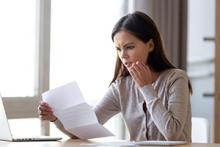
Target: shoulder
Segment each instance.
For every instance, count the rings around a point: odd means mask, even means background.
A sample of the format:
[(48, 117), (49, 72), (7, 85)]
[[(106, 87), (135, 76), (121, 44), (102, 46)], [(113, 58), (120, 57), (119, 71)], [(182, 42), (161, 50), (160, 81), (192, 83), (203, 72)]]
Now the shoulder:
[(162, 72), (159, 77), (155, 84), (159, 86), (163, 86), (161, 87), (167, 86), (169, 87), (173, 85), (178, 82), (179, 83), (185, 84), (188, 83), (189, 79), (185, 71), (180, 69), (172, 68), (173, 69), (168, 69)]
[(118, 87), (118, 88), (122, 86), (130, 85), (133, 81), (131, 77), (132, 76), (125, 76), (127, 77), (122, 77), (114, 81), (111, 85), (113, 87)]
[(172, 68), (174, 69), (169, 69), (163, 72), (162, 73), (162, 78), (171, 80), (175, 80), (181, 78), (188, 80), (188, 78), (187, 74), (184, 70), (180, 69)]
[(133, 85), (134, 85), (134, 81), (133, 81), (131, 76), (126, 76), (128, 77), (123, 77), (116, 80), (110, 85), (110, 89), (114, 91), (114, 92), (118, 92), (127, 90), (128, 89)]
[(184, 91), (184, 89), (188, 89), (189, 87), (188, 88), (189, 84), (188, 86), (189, 83), (189, 79), (186, 72), (184, 70), (178, 69), (170, 69), (166, 71), (162, 74), (164, 74), (162, 80), (163, 78), (162, 82), (163, 81), (162, 83), (167, 86), (167, 88), (171, 90), (172, 92), (172, 90), (176, 90), (176, 88), (181, 89)]
[(105, 102), (106, 100), (107, 99), (112, 101), (114, 100), (115, 102), (119, 102), (119, 100), (121, 96), (121, 94), (122, 94), (126, 91), (128, 90), (126, 89), (130, 87), (128, 86), (131, 81), (131, 79), (128, 75), (128, 77), (124, 77), (116, 80), (112, 83), (111, 84), (108, 88), (107, 91), (104, 96)]

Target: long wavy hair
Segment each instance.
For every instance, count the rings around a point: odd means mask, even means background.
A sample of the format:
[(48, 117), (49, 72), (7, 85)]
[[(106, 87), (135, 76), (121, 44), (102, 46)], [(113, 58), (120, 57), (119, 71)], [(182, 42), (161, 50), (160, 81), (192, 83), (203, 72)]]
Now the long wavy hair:
[[(115, 25), (112, 31), (111, 37), (114, 43), (114, 37), (118, 32), (122, 31), (126, 31), (130, 33), (140, 40), (146, 43), (151, 39), (152, 39), (154, 44), (154, 48), (152, 52), (150, 52), (148, 58), (146, 62), (149, 66), (152, 69), (156, 72), (161, 72), (168, 69), (175, 68), (176, 68), (168, 59), (165, 54), (163, 44), (161, 38), (161, 36), (158, 30), (156, 25), (150, 17), (144, 13), (137, 11), (134, 12), (126, 15), (121, 18)], [(117, 56), (114, 75), (112, 80), (110, 84), (112, 84), (116, 79), (125, 77), (129, 75), (130, 75), (127, 69), (122, 63), (119, 57)], [(188, 84), (189, 86), (190, 93), (192, 93), (192, 88), (189, 80)]]

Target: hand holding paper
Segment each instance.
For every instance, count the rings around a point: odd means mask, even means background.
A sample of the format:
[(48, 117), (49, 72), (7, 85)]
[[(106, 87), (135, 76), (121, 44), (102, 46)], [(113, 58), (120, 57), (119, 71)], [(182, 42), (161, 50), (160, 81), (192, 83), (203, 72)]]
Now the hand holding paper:
[(43, 100), (49, 104), (53, 109), (55, 114), (62, 123), (67, 131), (68, 131), (74, 135), (82, 139), (87, 139), (100, 137), (113, 136), (113, 134), (101, 125), (98, 122), (96, 115), (90, 106), (86, 103), (76, 82), (73, 82), (46, 92), (42, 94), (42, 96)]

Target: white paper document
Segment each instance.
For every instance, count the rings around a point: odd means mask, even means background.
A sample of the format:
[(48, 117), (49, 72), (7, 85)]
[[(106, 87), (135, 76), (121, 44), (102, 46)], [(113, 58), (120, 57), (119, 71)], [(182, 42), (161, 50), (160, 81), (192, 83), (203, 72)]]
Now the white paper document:
[(96, 115), (91, 106), (90, 106), (86, 103), (80, 90), (76, 82), (72, 82), (72, 83), (67, 84), (57, 88), (53, 89), (42, 94), (42, 97), (43, 101), (47, 102), (52, 108), (54, 112), (54, 113), (62, 123), (63, 124), (65, 129), (74, 135), (82, 139), (88, 139), (101, 137), (114, 136), (110, 131), (105, 128), (100, 124), (98, 122)]

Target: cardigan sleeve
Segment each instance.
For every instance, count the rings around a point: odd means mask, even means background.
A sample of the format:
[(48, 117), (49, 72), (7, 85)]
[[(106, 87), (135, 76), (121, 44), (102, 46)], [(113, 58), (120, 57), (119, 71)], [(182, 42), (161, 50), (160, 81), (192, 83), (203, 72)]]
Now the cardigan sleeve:
[(160, 97), (158, 97), (157, 93), (151, 85), (147, 85), (141, 88), (141, 91), (146, 101), (148, 110), (154, 122), (158, 129), (165, 138), (167, 140), (178, 140), (179, 137), (182, 132), (187, 119), (187, 109), (188, 107), (190, 94), (188, 84), (188, 78), (184, 72), (179, 72), (179, 73), (172, 76), (169, 80), (169, 84), (165, 85), (168, 87), (163, 87), (168, 89), (167, 98), (168, 104), (169, 105), (165, 107), (162, 103)]
[(102, 99), (101, 100), (95, 107), (94, 110), (98, 119), (99, 123), (102, 124), (103, 124), (108, 120), (115, 115), (120, 112), (120, 101), (119, 101), (117, 92), (118, 90), (117, 86), (114, 82), (108, 89), (106, 93)]

